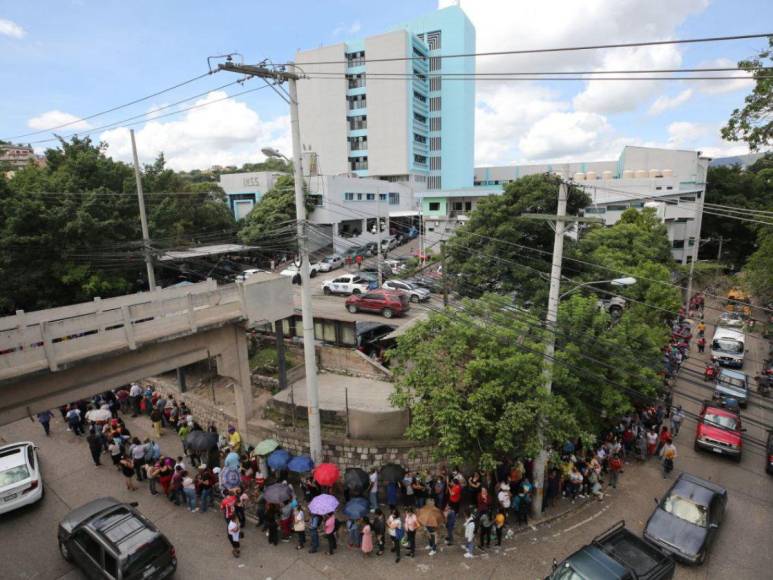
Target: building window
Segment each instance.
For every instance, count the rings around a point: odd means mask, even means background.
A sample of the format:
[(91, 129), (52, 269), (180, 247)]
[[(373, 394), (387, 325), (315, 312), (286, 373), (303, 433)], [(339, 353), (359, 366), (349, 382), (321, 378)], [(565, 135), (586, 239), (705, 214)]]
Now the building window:
[(688, 241), (688, 245), (691, 247), (694, 247), (695, 243), (695, 238), (690, 237)]
[(695, 202), (695, 197), (689, 196), (681, 196), (680, 198), (679, 196), (679, 201), (686, 202)]
[(417, 164), (422, 165), (426, 165), (427, 163), (427, 157), (423, 155), (415, 154), (414, 155), (414, 162)]
[(426, 33), (425, 41), (430, 51), (437, 50), (441, 49), (441, 31), (437, 30), (435, 31), (431, 31)]
[(672, 244), (672, 248), (675, 249), (683, 249), (684, 247), (684, 240), (673, 240)]
[(430, 100), (430, 112), (436, 112), (441, 110), (441, 97), (432, 97)]
[(389, 192), (389, 205), (399, 205), (400, 201), (400, 196), (399, 192)]
[(385, 193), (379, 193), (379, 200), (382, 201), (386, 201), (387, 199), (387, 194)]
[(470, 212), (468, 211), (472, 211), (472, 201), (466, 201), (465, 204), (465, 211)]
[(344, 200), (347, 201), (353, 201), (354, 199), (354, 193), (349, 192), (345, 192), (347, 193), (344, 193)]
[(418, 113), (414, 112), (414, 120), (419, 123), (426, 125), (427, 117)]
[(431, 138), (430, 139), (430, 151), (439, 151), (441, 148), (441, 138), (439, 137), (433, 137)]
[(349, 137), (348, 139), (350, 150), (351, 151), (363, 150), (367, 150), (367, 136), (361, 136), (357, 137)]
[(348, 110), (353, 110), (367, 107), (366, 95), (354, 95), (352, 96), (347, 96)]
[(440, 117), (433, 117), (431, 118), (430, 119), (430, 131), (441, 131), (442, 126), (441, 119)]
[(414, 91), (413, 96), (414, 94), (414, 98), (423, 103), (426, 103), (427, 99), (428, 98), (416, 91)]
[(365, 51), (357, 51), (357, 52), (346, 53), (347, 65), (349, 67), (361, 66), (365, 64)]
[(348, 81), (348, 88), (351, 89), (361, 88), (366, 86), (366, 80), (364, 74), (347, 74), (346, 77)]
[(349, 123), (349, 130), (367, 129), (367, 115), (361, 115), (359, 116), (355, 116), (350, 118)]
[(427, 137), (419, 134), (418, 133), (414, 133), (414, 141), (415, 141), (419, 143), (426, 144), (427, 140)]
[(441, 77), (437, 76), (432, 76), (431, 78), (430, 76), (429, 86), (429, 90), (432, 91), (440, 91), (441, 89)]
[(587, 214), (601, 214), (606, 212), (606, 208), (602, 207), (589, 207), (584, 209), (584, 213)]
[(615, 204), (607, 206), (608, 211), (625, 211), (630, 206), (623, 204)]
[(416, 69), (413, 70), (414, 77), (418, 80), (422, 82), (426, 82), (426, 75)]
[(666, 190), (673, 190), (673, 187), (672, 186), (668, 186), (667, 185)]
[(366, 196), (366, 200), (369, 201), (375, 201), (375, 194), (373, 193), (367, 193)]
[(656, 188), (654, 189), (658, 190), (662, 190), (662, 186), (656, 186)]
[(430, 163), (429, 167), (431, 171), (437, 171), (441, 170), (441, 158), (436, 156), (434, 157), (430, 157)]
[(422, 52), (418, 47), (414, 46), (413, 48), (413, 52), (414, 56), (420, 58), (418, 59), (425, 60), (428, 56)]
[(459, 201), (457, 202), (453, 202), (453, 210), (456, 211), (462, 211), (463, 209), (463, 202)]
[(368, 169), (368, 157), (350, 157), (349, 159), (350, 167), (352, 171), (360, 170), (364, 170)]
[(440, 211), (440, 202), (429, 202), (429, 211)]
[(432, 71), (436, 71), (440, 70), (441, 66), (441, 58), (439, 57), (430, 57), (429, 62), (429, 70)]
[(433, 190), (437, 190), (442, 188), (441, 175), (432, 175), (427, 177), (427, 185), (428, 189)]

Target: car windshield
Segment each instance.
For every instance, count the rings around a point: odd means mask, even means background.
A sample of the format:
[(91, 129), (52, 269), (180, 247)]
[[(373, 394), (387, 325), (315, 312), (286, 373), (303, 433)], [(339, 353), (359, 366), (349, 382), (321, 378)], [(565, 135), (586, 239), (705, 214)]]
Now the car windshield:
[(150, 566), (158, 559), (162, 557), (169, 549), (168, 543), (162, 539), (159, 538), (149, 544), (145, 544), (139, 547), (134, 553), (130, 555), (125, 566), (124, 577), (139, 577), (142, 573), (144, 578), (149, 575), (146, 569)]
[(707, 511), (705, 507), (697, 504), (688, 499), (675, 495), (670, 495), (665, 500), (663, 504), (664, 511), (678, 518), (686, 521), (692, 524), (702, 527), (706, 527), (707, 523)]
[(718, 339), (713, 342), (712, 349), (733, 354), (739, 354), (743, 352), (743, 345), (738, 341), (730, 339)]
[(24, 480), (30, 477), (29, 471), (25, 465), (21, 465), (19, 466), (13, 467), (4, 471), (0, 472), (0, 487), (3, 487), (15, 484)]
[(735, 418), (722, 415), (718, 415), (710, 412), (707, 412), (704, 417), (705, 422), (714, 426), (730, 430), (736, 430), (737, 422)]

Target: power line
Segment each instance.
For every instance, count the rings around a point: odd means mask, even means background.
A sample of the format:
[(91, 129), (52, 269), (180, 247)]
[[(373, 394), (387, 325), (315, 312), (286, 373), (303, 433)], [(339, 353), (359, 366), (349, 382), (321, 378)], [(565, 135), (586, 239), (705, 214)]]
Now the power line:
[(752, 223), (760, 224), (768, 226), (773, 226), (773, 222), (769, 222), (741, 217), (736, 215), (732, 215), (727, 213), (718, 213), (709, 211), (704, 208), (704, 214), (715, 215), (713, 216), (724, 217), (730, 219), (734, 219), (740, 221)]
[(750, 208), (746, 208), (735, 206), (730, 206), (705, 202), (705, 206), (709, 207), (713, 207), (718, 209), (735, 210), (754, 213), (761, 214), (766, 214), (773, 215), (773, 211), (768, 211)]
[[(533, 75), (537, 76), (586, 75), (631, 74), (676, 73), (727, 72), (746, 70), (738, 67), (716, 67), (712, 68), (684, 68), (662, 69), (632, 69), (610, 70), (562, 71), (535, 71), (489, 72), (457, 73), (447, 72), (407, 73), (372, 73), (366, 72), (358, 73), (358, 76), (366, 77), (397, 76), (433, 77), (442, 76), (450, 77), (459, 76), (526, 76)], [(341, 73), (332, 71), (312, 71), (312, 75), (341, 76)], [(773, 67), (761, 67), (756, 70), (773, 70)], [(744, 78), (753, 78), (750, 75)]]
[[(589, 76), (571, 77), (559, 77), (537, 76), (530, 77), (520, 76), (514, 76), (480, 77), (473, 74), (464, 76), (446, 76), (442, 74), (432, 75), (445, 81), (515, 81), (519, 82), (540, 81), (556, 81), (560, 82), (567, 81), (640, 81), (716, 81), (739, 80), (773, 79), (773, 75), (765, 75), (753, 77), (742, 75), (708, 76), (656, 76), (644, 77), (632, 76), (610, 77), (593, 77)], [(371, 79), (378, 81), (400, 81), (415, 80), (417, 75), (406, 74), (384, 77), (380, 77)], [(301, 79), (326, 80), (346, 80), (347, 76), (319, 76), (316, 72), (305, 76)]]
[(57, 129), (69, 126), (110, 113), (150, 99), (194, 82), (212, 74), (218, 71), (209, 71), (202, 74), (164, 89), (121, 105), (116, 106), (109, 109), (54, 126), (44, 129), (11, 137), (4, 140), (10, 140), (48, 132)]
[[(412, 61), (416, 60), (425, 61), (429, 58), (436, 58), (443, 59), (531, 54), (580, 51), (652, 46), (719, 42), (763, 38), (767, 38), (773, 35), (772, 31), (771, 33), (696, 38), (625, 43), (618, 43), (550, 48), (526, 49), (467, 53), (460, 53), (445, 55), (392, 57), (376, 59), (361, 59), (362, 64), (379, 62)], [(296, 63), (301, 66), (329, 64), (348, 64), (349, 60), (332, 60), (330, 61), (312, 61)]]

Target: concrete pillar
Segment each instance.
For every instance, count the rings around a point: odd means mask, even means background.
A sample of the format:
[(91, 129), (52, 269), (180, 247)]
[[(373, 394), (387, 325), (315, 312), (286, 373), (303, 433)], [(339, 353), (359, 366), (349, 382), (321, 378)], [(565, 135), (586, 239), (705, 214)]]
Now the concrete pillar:
[(243, 437), (246, 433), (248, 422), (253, 412), (253, 399), (246, 332), (244, 328), (235, 324), (230, 327), (233, 334), (233, 346), (222, 353), (217, 359), (218, 374), (232, 378), (234, 385), (234, 393), (236, 414), (238, 427)]
[(283, 321), (280, 320), (275, 323), (276, 327), (275, 335), (276, 337), (276, 344), (278, 360), (278, 372), (279, 390), (282, 390), (288, 387), (287, 381), (286, 362), (284, 338)]

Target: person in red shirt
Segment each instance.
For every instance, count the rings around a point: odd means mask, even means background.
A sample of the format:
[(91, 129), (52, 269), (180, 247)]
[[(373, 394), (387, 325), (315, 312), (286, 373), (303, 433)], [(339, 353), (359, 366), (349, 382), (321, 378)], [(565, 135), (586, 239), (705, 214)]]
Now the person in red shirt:
[(229, 522), (231, 518), (235, 513), (236, 496), (232, 494), (230, 490), (225, 490), (224, 494), (224, 498), (220, 504), (220, 508), (224, 515), (226, 522)]
[(492, 505), (492, 499), (485, 487), (482, 487), (478, 495), (477, 502), (478, 513), (483, 513), (489, 511)]
[(458, 479), (454, 479), (450, 487), (449, 492), (449, 502), (452, 508), (455, 512), (459, 511), (460, 504), (462, 496), (462, 487)]

